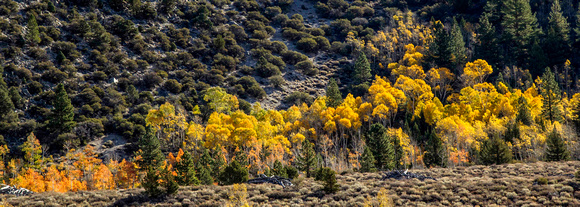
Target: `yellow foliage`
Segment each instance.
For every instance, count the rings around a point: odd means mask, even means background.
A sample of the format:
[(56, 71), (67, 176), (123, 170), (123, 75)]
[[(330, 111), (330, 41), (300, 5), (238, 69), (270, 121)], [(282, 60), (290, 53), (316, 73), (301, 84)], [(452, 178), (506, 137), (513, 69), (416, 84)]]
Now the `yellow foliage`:
[(486, 61), (481, 59), (478, 59), (473, 62), (468, 62), (465, 67), (463, 73), (462, 78), (466, 86), (471, 86), (479, 83), (483, 83), (486, 77), (493, 72), (492, 68)]

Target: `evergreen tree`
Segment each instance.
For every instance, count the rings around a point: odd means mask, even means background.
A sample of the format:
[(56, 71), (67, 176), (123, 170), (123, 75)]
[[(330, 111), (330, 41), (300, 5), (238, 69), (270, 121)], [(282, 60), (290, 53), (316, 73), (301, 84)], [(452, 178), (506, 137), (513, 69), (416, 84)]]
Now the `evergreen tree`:
[(214, 181), (214, 180), (210, 174), (210, 172), (207, 167), (201, 166), (197, 168), (199, 169), (198, 170), (200, 183), (200, 184), (205, 185), (212, 185)]
[(148, 127), (144, 136), (140, 138), (139, 142), (139, 146), (140, 150), (139, 154), (142, 158), (136, 162), (142, 169), (151, 168), (158, 169), (161, 164), (165, 158), (160, 148), (160, 143), (157, 137), (155, 136), (152, 128)]
[(518, 106), (518, 112), (516, 118), (516, 122), (520, 122), (525, 125), (529, 126), (533, 123), (533, 119), (531, 115), (531, 112), (529, 108), (529, 104), (528, 104), (526, 99), (522, 96), (520, 96), (520, 97), (518, 100), (519, 105)]
[(370, 128), (370, 129), (366, 135), (366, 140), (369, 146), (371, 146), (371, 150), (376, 160), (376, 166), (379, 170), (394, 169), (396, 164), (395, 161), (395, 153), (393, 145), (388, 135), (385, 127), (381, 124), (375, 123)]
[(424, 155), (424, 162), (427, 167), (438, 166), (445, 167), (446, 165), (445, 160), (445, 149), (442, 141), (432, 130), (430, 134), (429, 132), (429, 136), (426, 147), (426, 151)]
[(324, 186), (323, 190), (327, 193), (333, 193), (337, 192), (340, 188), (340, 185), (337, 184), (336, 177), (336, 172), (331, 169), (327, 167), (323, 167), (325, 168), (320, 168), (317, 170), (315, 180), (319, 181), (323, 181), (324, 185)]
[(479, 41), (476, 49), (476, 53), (477, 59), (483, 59), (487, 61), (493, 68), (497, 68), (499, 61), (499, 50), (496, 29), (489, 19), (492, 14), (488, 13), (483, 13), (479, 20), (479, 24), (478, 33), (477, 37)]
[(546, 69), (542, 77), (541, 94), (543, 98), (543, 116), (552, 122), (561, 120), (561, 113), (559, 106), (561, 99), (561, 92), (558, 84), (555, 79), (554, 74), (552, 73), (550, 68), (546, 68)]
[(512, 153), (507, 144), (498, 136), (500, 135), (496, 135), (492, 138), (488, 139), (484, 141), (481, 148), (480, 157), (482, 164), (488, 165), (495, 164), (501, 164), (510, 162), (512, 158)]
[(26, 33), (26, 38), (32, 45), (36, 45), (40, 43), (41, 41), (39, 33), (38, 26), (35, 15), (30, 15), (29, 20), (27, 25), (28, 31), (27, 35)]
[(326, 95), (328, 100), (327, 102), (327, 106), (331, 107), (335, 107), (339, 106), (342, 102), (342, 95), (338, 87), (337, 83), (334, 78), (330, 78), (329, 82), (326, 89)]
[(548, 24), (546, 42), (545, 50), (549, 61), (549, 65), (552, 66), (562, 64), (570, 57), (570, 40), (569, 35), (570, 31), (569, 24), (566, 19), (562, 14), (560, 4), (558, 0), (555, 0), (552, 5)]
[(444, 67), (454, 69), (456, 69), (452, 67), (453, 62), (452, 61), (452, 51), (450, 35), (448, 33), (445, 29), (443, 23), (436, 21), (432, 19), (432, 25), (433, 23), (432, 29), (434, 38), (433, 42), (429, 45), (429, 49), (427, 59), (430, 62), (435, 65), (432, 67)]
[(360, 172), (376, 172), (377, 170), (375, 167), (375, 163), (376, 161), (371, 151), (368, 146), (365, 146), (364, 151), (361, 158), (362, 159), (361, 163)]
[(166, 14), (172, 14), (176, 7), (177, 3), (177, 1), (175, 0), (162, 0), (161, 3), (161, 11), (165, 13)]
[(6, 121), (10, 122), (13, 118), (12, 114), (14, 114), (14, 110), (15, 108), (10, 95), (6, 84), (2, 75), (2, 70), (0, 70), (0, 121)]
[(142, 183), (143, 188), (144, 187), (146, 194), (150, 197), (157, 197), (161, 196), (163, 192), (162, 191), (159, 187), (160, 187), (160, 185), (158, 181), (161, 177), (158, 172), (157, 169), (153, 168), (148, 168), (146, 172), (147, 172), (144, 179)]
[(316, 155), (314, 149), (314, 145), (311, 143), (306, 139), (305, 139), (302, 144), (303, 149), (302, 150), (297, 159), (297, 165), (299, 170), (301, 171), (305, 171), (308, 178), (311, 177), (311, 172), (314, 167), (315, 169), (316, 159), (315, 161)]
[(552, 131), (548, 136), (546, 140), (547, 147), (546, 154), (546, 160), (549, 161), (555, 161), (568, 160), (570, 159), (570, 155), (564, 142), (560, 134), (559, 134), (554, 126), (553, 130)]
[(64, 61), (65, 59), (66, 61), (66, 57), (62, 51), (60, 51), (57, 53), (56, 60), (58, 64), (62, 64)]
[(137, 154), (142, 158), (137, 160), (137, 164), (145, 171), (147, 172), (143, 184), (147, 194), (151, 197), (158, 197), (162, 194), (162, 190), (158, 187), (160, 187), (159, 179), (162, 177), (169, 178), (165, 175), (169, 173), (163, 173), (163, 169), (161, 169), (161, 164), (164, 160), (164, 157), (160, 149), (160, 146), (158, 138), (154, 136), (154, 133), (150, 127), (147, 130), (145, 135), (141, 137), (139, 146), (141, 151)]
[(464, 38), (462, 34), (461, 28), (457, 21), (455, 17), (453, 19), (453, 23), (450, 34), (450, 43), (452, 55), (453, 64), (455, 67), (453, 68), (463, 67), (465, 64), (467, 59)]
[(211, 167), (212, 174), (214, 178), (214, 180), (218, 180), (220, 174), (222, 169), (226, 163), (225, 158), (222, 153), (221, 149), (217, 148), (214, 151), (214, 158), (210, 161), (212, 161), (209, 167)]
[(512, 47), (508, 60), (515, 60), (516, 65), (524, 66), (526, 58), (529, 54), (529, 49), (532, 44), (531, 40), (535, 39), (540, 32), (538, 27), (537, 20), (530, 7), (529, 0), (505, 0), (501, 9), (501, 13), (503, 17), (501, 24), (505, 33), (503, 33), (505, 43)]
[(284, 167), (280, 161), (278, 160), (276, 160), (273, 165), (272, 172), (273, 174), (278, 176), (288, 178), (288, 176)]
[(361, 51), (358, 56), (355, 63), (354, 68), (354, 78), (356, 82), (356, 84), (361, 84), (366, 83), (368, 82), (371, 77), (372, 79), (370, 64), (364, 52), (362, 51)]
[(48, 11), (53, 13), (56, 12), (56, 8), (53, 2), (52, 1), (48, 1), (47, 4), (47, 9)]
[(127, 88), (127, 101), (132, 104), (136, 104), (139, 99), (139, 93), (137, 89), (133, 85), (129, 85)]
[(163, 187), (165, 188), (165, 192), (167, 195), (171, 195), (176, 193), (177, 192), (179, 188), (179, 184), (176, 181), (174, 175), (166, 168), (162, 170), (163, 178)]
[(192, 22), (200, 28), (205, 28), (210, 29), (213, 27), (213, 23), (209, 18), (210, 12), (205, 5), (203, 5), (198, 8), (198, 10), (194, 13), (196, 13), (195, 17)]
[(58, 134), (70, 132), (72, 128), (75, 124), (74, 119), (74, 108), (71, 103), (71, 101), (62, 83), (60, 83), (57, 87), (55, 92), (56, 96), (53, 104), (54, 108), (52, 111), (52, 116), (50, 120), (50, 126), (54, 131), (54, 132)]
[(186, 150), (182, 156), (180, 162), (177, 162), (175, 168), (176, 169), (178, 173), (176, 177), (176, 179), (179, 185), (198, 185), (200, 181), (198, 179), (196, 176), (196, 173), (194, 168), (195, 166), (193, 159), (190, 153)]
[(24, 104), (21, 96), (20, 95), (20, 89), (17, 87), (13, 87), (15, 86), (11, 87), (10, 86), (9, 93), (12, 102), (16, 108), (21, 108), (23, 105)]
[(219, 180), (222, 185), (231, 185), (237, 183), (242, 183), (247, 181), (248, 179), (248, 170), (243, 166), (236, 160), (234, 160), (222, 170), (219, 175)]
[(507, 124), (505, 133), (504, 137), (504, 141), (511, 143), (514, 143), (514, 140), (519, 139), (521, 134), (517, 120), (516, 122), (512, 122)]

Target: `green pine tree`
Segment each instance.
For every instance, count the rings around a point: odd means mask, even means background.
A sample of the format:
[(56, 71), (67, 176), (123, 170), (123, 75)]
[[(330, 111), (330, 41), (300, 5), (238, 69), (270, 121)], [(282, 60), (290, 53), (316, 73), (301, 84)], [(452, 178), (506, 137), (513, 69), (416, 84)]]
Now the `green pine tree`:
[(147, 172), (143, 181), (142, 184), (145, 190), (146, 194), (150, 197), (160, 197), (163, 193), (162, 189), (159, 189), (160, 185), (158, 181), (161, 177), (159, 174), (158, 169), (152, 168), (148, 168), (146, 172)]
[(520, 138), (521, 134), (517, 120), (516, 122), (512, 122), (507, 124), (505, 133), (504, 138), (505, 141), (510, 143), (514, 143), (514, 140), (516, 140)]
[(179, 188), (179, 184), (176, 182), (175, 178), (171, 172), (166, 169), (164, 169), (162, 170), (163, 178), (163, 186), (165, 189), (165, 193), (168, 195), (176, 194)]
[(570, 155), (567, 149), (567, 147), (562, 138), (560, 134), (559, 134), (554, 126), (553, 130), (552, 131), (548, 136), (546, 140), (547, 149), (546, 152), (546, 160), (549, 161), (555, 161), (568, 160), (570, 159)]
[(427, 55), (427, 60), (433, 64), (438, 67), (444, 67), (454, 69), (452, 66), (453, 65), (452, 52), (453, 54), (451, 43), (452, 45), (451, 38), (444, 26), (440, 21), (436, 21), (432, 18), (432, 28), (434, 39), (429, 46), (429, 49)]
[(480, 157), (481, 162), (486, 165), (497, 164), (501, 164), (510, 162), (512, 158), (512, 153), (505, 141), (500, 138), (499, 135), (495, 135), (494, 137), (484, 141), (481, 148)]
[(311, 143), (306, 139), (305, 139), (302, 144), (302, 151), (299, 155), (297, 159), (297, 165), (299, 170), (301, 171), (305, 171), (307, 177), (311, 177), (311, 171), (315, 168), (316, 162), (316, 155), (314, 149), (314, 145)]
[(446, 166), (445, 151), (442, 140), (432, 131), (429, 133), (429, 137), (426, 146), (425, 144), (426, 151), (424, 155), (424, 162), (427, 167), (438, 166), (444, 167)]
[(567, 18), (563, 16), (560, 5), (559, 1), (555, 0), (552, 5), (548, 24), (546, 42), (545, 50), (549, 61), (549, 65), (551, 66), (563, 64), (569, 58), (571, 53), (569, 32), (570, 33), (569, 23), (567, 22)]
[(283, 177), (288, 178), (288, 176), (286, 172), (286, 170), (282, 164), (279, 160), (276, 160), (273, 165), (272, 172), (275, 175)]
[(455, 17), (453, 19), (453, 24), (450, 33), (450, 43), (452, 55), (453, 64), (455, 67), (453, 68), (463, 67), (465, 64), (467, 59), (466, 52), (464, 37), (463, 37), (461, 28), (457, 21)]
[(367, 146), (365, 146), (364, 151), (361, 157), (361, 163), (360, 172), (376, 172), (377, 170), (375, 166), (375, 163), (376, 161), (369, 147)]
[(499, 48), (496, 29), (489, 19), (492, 14), (490, 13), (483, 13), (479, 20), (479, 25), (477, 38), (479, 43), (476, 48), (476, 53), (477, 59), (483, 59), (487, 61), (493, 68), (497, 68), (499, 61)]
[(532, 123), (533, 125), (533, 119), (531, 115), (531, 112), (529, 108), (529, 104), (528, 104), (526, 99), (522, 96), (520, 96), (520, 98), (518, 100), (518, 104), (519, 104), (517, 109), (518, 111), (516, 118), (516, 121), (528, 126), (530, 126)]
[(155, 134), (152, 128), (148, 127), (144, 136), (140, 138), (139, 142), (139, 146), (140, 150), (139, 154), (142, 158), (136, 162), (143, 169), (152, 168), (156, 169), (160, 167), (161, 163), (165, 160), (165, 158), (160, 148), (160, 143), (158, 138), (153, 134)]
[(189, 151), (185, 150), (184, 153), (181, 158), (180, 162), (177, 162), (175, 168), (176, 169), (178, 173), (176, 177), (176, 179), (179, 185), (185, 185), (183, 186), (192, 185), (198, 185), (200, 182), (196, 176), (195, 167), (194, 169), (195, 165), (193, 159)]
[(172, 14), (176, 7), (177, 3), (177, 1), (175, 0), (162, 0), (161, 3), (161, 11), (165, 13), (166, 14)]
[(133, 85), (129, 85), (127, 88), (127, 102), (133, 104), (137, 103), (140, 97), (139, 98), (139, 93), (137, 89)]
[(27, 26), (28, 31), (26, 35), (26, 39), (33, 45), (36, 45), (40, 43), (41, 41), (37, 23), (35, 15), (30, 15)]
[(53, 13), (56, 12), (56, 8), (53, 2), (52, 1), (48, 1), (47, 4), (47, 9), (48, 11)]
[(2, 70), (0, 70), (0, 121), (6, 121), (10, 122), (13, 121), (13, 116), (10, 115), (14, 114), (15, 107), (13, 103), (6, 84), (2, 75)]
[(322, 181), (324, 185), (323, 190), (327, 193), (333, 193), (337, 192), (340, 188), (340, 184), (337, 184), (336, 177), (336, 172), (331, 169), (327, 167), (323, 167), (325, 168), (319, 168), (316, 173), (315, 180), (320, 181)]
[(11, 87), (10, 86), (9, 93), (12, 102), (16, 108), (20, 108), (24, 105), (23, 100), (20, 94), (20, 89), (17, 87), (13, 87), (15, 86)]
[(214, 155), (211, 164), (207, 167), (210, 167), (212, 175), (213, 175), (214, 179), (214, 180), (218, 180), (220, 174), (222, 169), (226, 163), (226, 162), (221, 150), (217, 148), (214, 151)]
[(366, 140), (371, 149), (372, 152), (376, 160), (376, 167), (380, 170), (394, 169), (396, 164), (395, 157), (395, 151), (392, 142), (387, 134), (387, 130), (382, 124), (374, 123), (370, 128), (370, 129), (366, 135)]
[(339, 106), (342, 102), (342, 95), (338, 87), (336, 80), (333, 78), (332, 77), (329, 81), (329, 82), (326, 89), (326, 95), (328, 100), (327, 102), (327, 106), (334, 107), (335, 107)]
[(546, 69), (542, 77), (541, 94), (543, 98), (543, 117), (551, 121), (552, 122), (561, 120), (562, 113), (559, 106), (561, 99), (561, 92), (558, 84), (555, 79), (554, 73), (552, 73), (550, 68), (546, 68)]
[(529, 0), (505, 0), (501, 8), (501, 13), (503, 17), (501, 24), (504, 31), (504, 42), (512, 48), (508, 60), (515, 60), (512, 62), (524, 67), (525, 61), (529, 54), (529, 48), (531, 48), (532, 44), (531, 40), (535, 39), (539, 35), (540, 31), (535, 14), (532, 13)]
[(236, 160), (234, 160), (228, 165), (220, 172), (219, 177), (220, 184), (225, 185), (231, 185), (233, 184), (246, 182), (248, 179), (248, 170), (243, 166)]
[(54, 132), (58, 134), (70, 132), (75, 124), (74, 119), (74, 108), (71, 103), (71, 101), (62, 83), (57, 86), (55, 92), (56, 96), (53, 104), (54, 108), (52, 111), (52, 116), (49, 123), (50, 127), (54, 130)]
[(211, 185), (214, 183), (214, 179), (213, 178), (210, 174), (210, 172), (207, 167), (199, 166), (198, 169), (200, 184), (205, 185)]
[(364, 52), (362, 51), (361, 51), (358, 56), (355, 63), (354, 68), (354, 78), (357, 84), (361, 84), (366, 83), (372, 78), (370, 64)]

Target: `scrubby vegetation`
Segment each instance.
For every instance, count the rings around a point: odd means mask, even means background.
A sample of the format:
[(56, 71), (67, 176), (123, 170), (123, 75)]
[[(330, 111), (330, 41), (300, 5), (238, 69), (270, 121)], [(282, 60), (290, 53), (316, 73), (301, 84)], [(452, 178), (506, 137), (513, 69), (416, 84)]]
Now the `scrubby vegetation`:
[[(573, 0), (538, 1), (534, 0), (398, 1), (313, 1), (303, 0), (265, 1), (245, 0), (221, 1), (63, 0), (20, 1), (0, 0), (0, 178), (3, 182), (39, 192), (49, 191), (60, 192), (144, 187), (149, 197), (164, 198), (192, 185), (228, 185), (241, 183), (259, 174), (295, 177), (302, 173), (324, 181), (324, 191), (339, 197), (348, 187), (335, 182), (336, 172), (373, 172), (378, 170), (462, 167), (480, 164), (495, 165), (518, 162), (580, 160), (580, 99), (578, 73), (580, 66), (580, 2)], [(521, 192), (507, 191), (494, 203), (513, 205)], [(291, 198), (304, 192), (276, 192), (256, 199)], [(237, 194), (231, 206), (253, 202)], [(444, 205), (456, 202), (486, 204), (459, 198)], [(245, 191), (244, 185), (235, 185), (234, 194)], [(316, 192), (307, 197), (328, 196)], [(557, 202), (535, 200), (541, 204)], [(382, 192), (380, 202), (387, 201)]]
[[(472, 205), (489, 206), (496, 205), (505, 206), (522, 205), (543, 206), (580, 206), (580, 192), (577, 181), (570, 177), (580, 166), (578, 161), (548, 163), (542, 162), (527, 164), (520, 163), (503, 165), (424, 169), (420, 170), (410, 170), (410, 172), (428, 175), (438, 179), (421, 181), (417, 179), (405, 180), (381, 180), (381, 175), (376, 173), (344, 173), (336, 174), (336, 180), (341, 189), (333, 194), (323, 194), (323, 185), (312, 178), (301, 178), (293, 180), (296, 186), (284, 188), (278, 185), (266, 184), (236, 184), (232, 186), (182, 186), (176, 194), (165, 199), (151, 199), (141, 194), (143, 189), (95, 191), (63, 194), (47, 192), (25, 197), (16, 197), (12, 195), (1, 195), (4, 204), (35, 206), (65, 205), (120, 206), (177, 205), (210, 206), (224, 206), (228, 205), (241, 206), (245, 204), (252, 206), (272, 205), (289, 206), (295, 205), (302, 206), (371, 206), (440, 205), (447, 206), (456, 205), (465, 206)], [(546, 180), (545, 184), (534, 184), (538, 177)]]

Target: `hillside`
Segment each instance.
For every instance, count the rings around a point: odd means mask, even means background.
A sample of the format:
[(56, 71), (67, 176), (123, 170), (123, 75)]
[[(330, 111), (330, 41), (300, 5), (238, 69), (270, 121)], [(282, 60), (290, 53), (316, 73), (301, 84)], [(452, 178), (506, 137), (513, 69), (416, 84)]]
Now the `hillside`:
[[(433, 168), (443, 177), (456, 166), (491, 166), (512, 163), (528, 163), (532, 166), (568, 161), (575, 164), (580, 157), (580, 0), (319, 0), (0, 0), (0, 181), (37, 192), (78, 192), (145, 187), (148, 197), (179, 195), (184, 191), (225, 190), (229, 186), (262, 174), (294, 178), (298, 173), (314, 174), (326, 182), (327, 191), (336, 190), (333, 177), (336, 172), (370, 172), (403, 169), (417, 170)], [(509, 205), (527, 193), (503, 191), (494, 202)], [(339, 181), (345, 184), (368, 175), (356, 174), (339, 176)], [(314, 202), (305, 191), (295, 190), (305, 201)], [(136, 190), (125, 190), (137, 196), (127, 199), (146, 199)], [(487, 172), (473, 177), (487, 183)], [(490, 203), (486, 198), (476, 197), (477, 202)], [(509, 168), (524, 179), (533, 179)], [(396, 204), (405, 204), (404, 200), (396, 199)], [(472, 202), (456, 196), (463, 203)], [(492, 187), (488, 190), (511, 190)], [(409, 200), (420, 200), (414, 194)], [(342, 192), (355, 193), (351, 188)]]
[[(571, 176), (580, 166), (580, 161), (569, 162), (551, 163), (540, 162), (525, 164), (511, 164), (491, 166), (479, 166), (448, 168), (438, 168), (409, 171), (431, 176), (438, 180), (381, 180), (381, 175), (377, 173), (344, 173), (336, 177), (342, 189), (334, 194), (326, 195), (318, 192), (322, 186), (312, 179), (299, 178), (294, 180), (295, 186), (284, 189), (280, 186), (271, 184), (247, 185), (246, 201), (252, 206), (364, 206), (365, 202), (378, 205), (377, 195), (382, 188), (386, 189), (388, 197), (395, 206), (531, 206), (580, 206), (580, 183)], [(124, 206), (224, 206), (232, 193), (231, 186), (186, 186), (180, 188), (179, 193), (160, 200), (151, 200), (141, 194), (143, 189), (97, 191), (69, 193), (40, 193), (29, 196), (17, 197), (4, 195), (0, 196), (4, 203), (18, 206)], [(541, 177), (547, 179), (547, 184), (537, 184), (534, 180)]]

